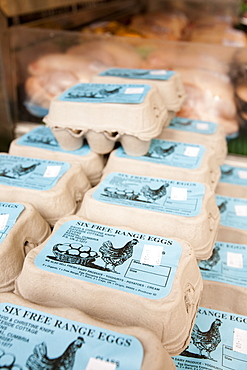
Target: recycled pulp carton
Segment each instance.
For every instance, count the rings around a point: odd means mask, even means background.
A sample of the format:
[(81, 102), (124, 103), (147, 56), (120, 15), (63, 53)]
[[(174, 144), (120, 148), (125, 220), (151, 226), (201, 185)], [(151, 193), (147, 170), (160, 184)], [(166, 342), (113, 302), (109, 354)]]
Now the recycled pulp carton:
[(14, 288), (14, 282), (21, 271), (26, 254), (33, 248), (44, 241), (50, 234), (51, 230), (49, 225), (31, 204), (22, 202), (21, 203), (5, 202), (0, 201), (0, 263), (1, 267), (0, 271), (0, 292), (12, 291)]
[(151, 368), (155, 370), (175, 370), (174, 363), (155, 335), (151, 331), (135, 327), (118, 327), (101, 322), (88, 316), (80, 311), (74, 309), (46, 307), (42, 305), (36, 305), (12, 293), (1, 293), (0, 298), (0, 315), (3, 328), (0, 341), (1, 362), (9, 368), (50, 369), (73, 368), (74, 370), (89, 369), (105, 369), (110, 370), (118, 368), (120, 370), (133, 369), (147, 370)]
[(103, 171), (104, 174), (111, 172), (118, 171), (130, 173), (138, 175), (147, 176), (162, 177), (176, 180), (191, 181), (191, 180), (208, 184), (212, 190), (215, 190), (220, 177), (220, 168), (215, 160), (214, 153), (206, 147), (202, 145), (188, 143), (175, 140), (171, 141), (153, 139), (148, 152), (143, 156), (132, 157), (126, 154), (122, 147), (112, 151), (107, 161), (107, 163)]
[(175, 71), (167, 70), (161, 69), (163, 70), (155, 69), (156, 70), (148, 69), (139, 69), (117, 68), (111, 68), (104, 71), (97, 75), (92, 76), (92, 81), (100, 83), (129, 83), (129, 82), (138, 84), (139, 83), (146, 83), (157, 87), (163, 99), (163, 102), (167, 108), (168, 112), (170, 116), (170, 119), (174, 118), (175, 114), (179, 111), (186, 97), (186, 93), (179, 73)]
[(32, 158), (17, 156), (13, 156), (8, 154), (0, 153), (0, 192), (2, 201), (17, 202), (27, 202), (33, 204), (40, 213), (51, 226), (61, 217), (75, 213), (81, 202), (85, 192), (90, 188), (90, 184), (80, 165), (78, 164), (71, 164), (67, 162), (47, 160), (36, 158)]
[(227, 155), (227, 144), (225, 131), (221, 125), (214, 122), (200, 120), (181, 117), (176, 117), (172, 119), (168, 127), (166, 127), (158, 137), (159, 139), (170, 140), (179, 140), (185, 142), (197, 144), (201, 144), (210, 148), (215, 154), (215, 159), (219, 165), (222, 165)]
[(190, 243), (194, 249), (195, 253), (197, 259), (206, 259), (210, 257), (219, 227), (220, 221), (220, 214), (217, 206), (214, 192), (205, 184), (189, 181), (180, 181), (154, 177), (140, 176), (118, 172), (112, 172), (102, 178), (101, 182), (95, 187), (87, 191), (77, 215), (83, 216), (92, 221), (118, 225), (122, 225), (135, 228), (136, 230), (167, 237), (177, 237)]
[(192, 370), (203, 369), (210, 369), (223, 370), (232, 369), (245, 370), (247, 365), (246, 330), (247, 316), (204, 307), (200, 305), (197, 316), (196, 323), (192, 331), (190, 346), (178, 356), (173, 358), (176, 365), (177, 369), (188, 369)]
[(142, 155), (146, 153), (150, 145), (151, 139), (159, 135), (164, 127), (168, 125), (170, 121), (167, 110), (158, 91), (155, 87), (144, 84), (106, 84), (86, 83), (72, 86), (61, 95), (52, 99), (48, 114), (44, 117), (44, 121), (52, 130), (57, 140), (63, 149), (68, 150), (75, 150), (82, 146), (84, 137), (86, 138), (92, 151), (101, 154), (109, 153), (114, 147), (116, 141), (120, 141), (128, 154), (133, 155)]
[(43, 125), (39, 125), (19, 138), (12, 141), (9, 148), (9, 154), (31, 157), (35, 156), (44, 159), (67, 161), (73, 163), (80, 163), (92, 186), (96, 185), (100, 179), (104, 165), (104, 160), (103, 156), (92, 152), (86, 142), (80, 149), (73, 151), (66, 151), (61, 148), (54, 136), (50, 128)]
[(28, 254), (23, 269), (16, 282), (15, 292), (28, 300), (41, 304), (60, 307), (74, 307), (102, 321), (112, 324), (123, 326), (135, 326), (142, 327), (152, 330), (158, 337), (170, 355), (178, 354), (188, 345), (192, 328), (202, 291), (202, 279), (193, 250), (189, 243), (176, 238), (168, 238), (135, 231), (137, 230), (91, 222), (75, 215), (60, 220), (56, 223), (51, 237)]

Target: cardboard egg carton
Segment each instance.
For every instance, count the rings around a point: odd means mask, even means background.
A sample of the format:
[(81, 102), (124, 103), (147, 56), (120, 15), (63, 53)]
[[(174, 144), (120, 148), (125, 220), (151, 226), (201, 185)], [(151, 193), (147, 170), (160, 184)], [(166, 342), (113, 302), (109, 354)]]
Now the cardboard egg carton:
[[(67, 308), (49, 307), (32, 303), (12, 293), (1, 293), (0, 298), (0, 304), (2, 315), (2, 323), (8, 324), (13, 321), (12, 326), (8, 325), (1, 338), (6, 341), (11, 335), (11, 350), (1, 345), (1, 360), (15, 368), (44, 368), (42, 369), (69, 367), (75, 370), (84, 369), (112, 369), (116, 368), (123, 369), (137, 368), (141, 370), (176, 370), (174, 363), (158, 339), (151, 331), (135, 327), (123, 327), (106, 324), (95, 319), (76, 309)], [(25, 336), (20, 336), (20, 330), (25, 331)]]
[(213, 151), (215, 155), (215, 159), (219, 165), (222, 165), (227, 155), (227, 146), (226, 135), (222, 125), (215, 123), (217, 122), (204, 121), (195, 119), (180, 117), (178, 116), (171, 120), (170, 124), (166, 127), (158, 137), (159, 139), (168, 140), (178, 140), (184, 142), (190, 143), (199, 144), (206, 146)]
[(73, 151), (66, 151), (61, 148), (51, 131), (50, 128), (43, 125), (39, 125), (19, 138), (15, 139), (10, 143), (9, 154), (13, 155), (29, 157), (36, 157), (48, 160), (52, 160), (67, 161), (71, 163), (79, 163), (89, 180), (92, 186), (96, 185), (100, 180), (104, 166), (105, 159), (100, 155), (91, 151), (87, 144), (83, 145), (80, 149)]
[(133, 227), (137, 230), (167, 237), (177, 237), (188, 241), (193, 247), (197, 259), (206, 259), (210, 257), (220, 222), (220, 215), (215, 198), (215, 193), (205, 184), (188, 181), (182, 181), (150, 177), (124, 173), (113, 172), (104, 176), (99, 184), (86, 192), (81, 207), (78, 211), (78, 215), (81, 215), (95, 222)]
[(141, 83), (145, 83), (157, 87), (163, 100), (164, 105), (166, 106), (171, 120), (175, 115), (179, 111), (186, 97), (186, 93), (179, 73), (175, 71), (154, 69), (156, 70), (148, 69), (139, 69), (117, 68), (111, 68), (102, 72), (97, 75), (92, 76), (92, 82), (101, 83), (132, 83), (136, 84)]
[(51, 237), (28, 254), (23, 269), (16, 282), (15, 292), (29, 300), (36, 303), (59, 307), (71, 307), (76, 308), (101, 321), (120, 326), (136, 326), (148, 329), (155, 333), (170, 355), (179, 354), (189, 343), (191, 330), (194, 321), (202, 291), (202, 279), (193, 250), (189, 243), (176, 238), (168, 238), (139, 232), (133, 229), (113, 226), (91, 222), (75, 215), (61, 219), (56, 223)]
[(124, 151), (122, 147), (112, 151), (110, 154), (103, 172), (104, 174), (119, 171), (136, 175), (160, 177), (168, 178), (174, 180), (187, 181), (191, 181), (191, 180), (207, 184), (214, 191), (218, 183), (220, 176), (220, 167), (215, 160), (214, 153), (205, 146), (183, 142), (175, 140), (172, 141), (153, 139), (148, 152), (145, 156), (137, 156), (139, 157), (128, 156)]
[(49, 225), (40, 214), (33, 205), (24, 202), (18, 203), (0, 201), (0, 263), (1, 267), (0, 280), (0, 292), (14, 291), (14, 283), (22, 268), (25, 257), (29, 251), (44, 241), (51, 234), (51, 229)]
[(144, 155), (148, 150), (150, 145), (151, 139), (159, 135), (164, 127), (170, 123), (167, 110), (157, 89), (153, 86), (142, 84), (104, 84), (87, 83), (83, 84), (78, 84), (65, 91), (62, 95), (54, 98), (51, 102), (48, 114), (43, 120), (52, 130), (57, 140), (63, 149), (68, 150), (76, 150), (82, 146), (84, 138), (86, 138), (91, 150), (99, 154), (107, 154), (114, 148), (116, 141), (120, 141), (128, 154), (133, 155)]
[(33, 204), (40, 213), (43, 218), (52, 226), (60, 218), (66, 215), (73, 214), (76, 212), (83, 198), (84, 194), (91, 186), (87, 178), (79, 164), (69, 164), (68, 162), (56, 161), (9, 155), (11, 154), (0, 153), (0, 192), (2, 201), (17, 202), (27, 202)]
[(220, 180), (215, 191), (219, 194), (228, 196), (232, 197), (247, 198), (247, 164), (246, 158), (239, 156), (234, 156), (228, 155), (221, 167), (221, 175)]

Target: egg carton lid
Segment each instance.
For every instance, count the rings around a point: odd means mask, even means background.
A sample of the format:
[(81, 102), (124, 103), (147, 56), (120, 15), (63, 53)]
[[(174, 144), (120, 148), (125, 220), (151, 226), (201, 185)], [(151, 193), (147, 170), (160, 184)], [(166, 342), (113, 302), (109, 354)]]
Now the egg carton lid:
[(0, 236), (0, 242), (1, 246), (0, 251), (0, 264), (1, 268), (0, 281), (0, 292), (12, 291), (14, 288), (14, 283), (21, 270), (26, 254), (33, 248), (41, 243), (50, 235), (51, 231), (50, 227), (33, 205), (23, 202), (17, 203), (0, 201), (0, 226), (1, 231)]
[(149, 150), (145, 156), (132, 157), (126, 154), (122, 147), (112, 151), (110, 154), (103, 172), (104, 174), (117, 171), (135, 174), (136, 175), (161, 177), (172, 179), (172, 180), (189, 181), (193, 178), (193, 181), (196, 181), (208, 184), (212, 190), (215, 190), (220, 177), (220, 168), (215, 159), (213, 151), (202, 145), (187, 143), (176, 140), (171, 140), (173, 141), (153, 139), (150, 146)]
[[(34, 361), (39, 366), (47, 365), (49, 358), (42, 354), (48, 346), (48, 350), (53, 347), (55, 342), (55, 352), (59, 355), (64, 352), (69, 344), (73, 348), (74, 342), (75, 356), (75, 360), (73, 366), (74, 370), (85, 368), (90, 365), (97, 369), (104, 368), (112, 369), (114, 365), (110, 366), (106, 360), (108, 356), (121, 364), (120, 369), (128, 368), (133, 365), (141, 370), (174, 370), (176, 369), (173, 361), (156, 336), (150, 331), (142, 328), (132, 327), (123, 327), (106, 324), (95, 319), (76, 309), (57, 307), (48, 307), (32, 303), (27, 300), (12, 293), (0, 293), (0, 305), (5, 311), (4, 320), (13, 319), (14, 315), (29, 327), (31, 319), (33, 325), (39, 326), (40, 330), (31, 333), (25, 330), (25, 336), (28, 340), (24, 341), (20, 335), (20, 329), (12, 328), (11, 332), (17, 334), (12, 339), (11, 355), (8, 350), (2, 349), (2, 356), (8, 353), (8, 360), (13, 356), (13, 362), (21, 366), (25, 367), (27, 361)], [(103, 358), (96, 360), (96, 354), (99, 350)], [(77, 328), (81, 332), (76, 333), (68, 328)], [(64, 361), (69, 358), (63, 356)], [(56, 356), (52, 357), (56, 360)]]
[[(191, 331), (202, 290), (202, 278), (192, 248), (187, 242), (177, 239), (163, 238), (153, 235), (145, 234), (129, 229), (90, 222), (84, 218), (74, 215), (59, 220), (56, 224), (51, 237), (28, 254), (23, 269), (16, 282), (16, 292), (34, 302), (57, 306), (65, 306), (77, 308), (103, 321), (118, 325), (144, 327), (153, 331), (159, 338), (170, 355), (178, 354), (188, 345)], [(64, 262), (63, 269), (61, 260), (54, 255), (53, 250), (54, 244), (66, 253), (84, 248), (84, 255), (87, 244), (91, 249), (89, 253), (95, 252), (95, 262), (89, 261), (79, 266), (78, 261)], [(150, 259), (158, 248), (161, 260), (153, 265), (146, 253), (147, 243), (151, 248)], [(111, 254), (110, 249), (116, 261), (110, 265), (108, 260)], [(51, 263), (44, 263), (46, 258), (51, 259)], [(121, 253), (119, 245), (126, 247)], [(103, 248), (108, 250), (103, 258)], [(74, 239), (74, 232), (81, 236)], [(128, 250), (131, 246), (132, 254)], [(43, 283), (40, 287), (40, 278)], [(177, 326), (178, 319), (181, 325)], [(122, 255), (123, 261), (119, 262)], [(104, 267), (106, 262), (109, 267)], [(31, 275), (32, 279), (27, 277)]]
[(104, 157), (92, 151), (89, 146), (85, 143), (80, 149), (72, 151), (67, 151), (61, 148), (58, 142), (55, 138), (50, 128), (44, 125), (39, 126), (34, 128), (30, 131), (26, 133), (19, 138), (15, 139), (10, 143), (9, 154), (13, 155), (29, 157), (36, 157), (49, 160), (67, 161), (71, 163), (81, 163), (82, 168), (92, 185), (95, 185), (100, 179), (104, 165)]
[(85, 134), (88, 130), (92, 130), (96, 132), (115, 132), (121, 135), (126, 134), (135, 136), (142, 140), (148, 140), (159, 135), (163, 127), (169, 124), (167, 110), (157, 89), (153, 86), (142, 84), (88, 84), (78, 84), (65, 91), (61, 96), (56, 97), (51, 100), (49, 111), (43, 120), (49, 127), (68, 128), (77, 130), (81, 130), (81, 135)]
[(30, 157), (14, 156), (4, 153), (0, 153), (0, 191), (2, 199), (13, 202), (27, 202), (33, 204), (43, 217), (52, 225), (61, 217), (66, 215), (75, 213), (78, 207), (79, 202), (81, 202), (84, 194), (90, 187), (90, 183), (79, 164), (70, 164), (67, 162), (47, 160), (43, 159)]
[(195, 253), (197, 259), (206, 259), (210, 257), (220, 222), (220, 216), (215, 197), (215, 193), (211, 190), (207, 184), (188, 181), (180, 181), (161, 178), (157, 178), (124, 173), (113, 172), (103, 176), (99, 184), (86, 192), (81, 206), (77, 214), (85, 217), (95, 222), (103, 222), (109, 224), (132, 226), (137, 230), (167, 237), (177, 237), (190, 242), (194, 249)]
[(185, 100), (186, 94), (179, 72), (162, 69), (164, 70), (138, 69), (116, 68), (111, 68), (104, 71), (97, 75), (93, 75), (91, 79), (92, 82), (101, 83), (130, 83), (137, 84), (144, 83), (149, 84), (157, 87), (161, 95), (164, 100), (163, 101), (166, 106), (168, 111), (178, 112), (182, 105)]

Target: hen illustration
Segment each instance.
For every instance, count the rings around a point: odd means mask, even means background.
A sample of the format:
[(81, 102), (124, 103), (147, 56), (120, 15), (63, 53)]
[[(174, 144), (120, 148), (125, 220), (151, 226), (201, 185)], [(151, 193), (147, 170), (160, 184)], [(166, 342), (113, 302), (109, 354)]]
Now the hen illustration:
[(160, 158), (164, 158), (168, 156), (174, 152), (176, 145), (175, 143), (174, 145), (172, 145), (167, 148), (162, 148), (162, 146), (157, 146), (152, 150), (145, 155), (148, 157), (158, 156)]
[(29, 356), (27, 360), (26, 365), (29, 370), (72, 370), (74, 365), (76, 352), (85, 343), (83, 337), (78, 337), (76, 340), (69, 344), (69, 345), (61, 356), (52, 359), (47, 356), (47, 347), (44, 341), (34, 347), (33, 354)]
[(200, 269), (209, 271), (210, 270), (220, 261), (220, 257), (219, 250), (220, 250), (219, 246), (216, 246), (213, 250), (213, 252), (210, 258), (209, 259), (200, 261), (199, 268), (200, 266)]
[(133, 253), (133, 247), (138, 243), (138, 239), (133, 239), (125, 244), (122, 248), (115, 248), (110, 240), (103, 243), (101, 247), (100, 246), (99, 251), (102, 255), (102, 259), (105, 263), (105, 270), (109, 264), (112, 266), (112, 272), (116, 272), (115, 270), (116, 266), (121, 265), (131, 257)]
[(219, 205), (218, 206), (220, 213), (222, 213), (226, 211), (228, 201), (226, 200), (224, 201)]
[(210, 329), (208, 331), (204, 332), (200, 331), (200, 330), (196, 324), (194, 325), (191, 336), (191, 339), (194, 345), (199, 349), (201, 357), (202, 355), (203, 357), (203, 352), (205, 352), (207, 358), (213, 360), (211, 356), (211, 352), (215, 350), (221, 341), (221, 337), (219, 329), (222, 323), (220, 319), (216, 319), (211, 325)]
[(169, 185), (166, 183), (162, 185), (157, 189), (151, 189), (149, 185), (146, 185), (142, 187), (141, 192), (146, 198), (146, 199), (150, 200), (154, 202), (162, 197), (166, 195), (166, 189)]

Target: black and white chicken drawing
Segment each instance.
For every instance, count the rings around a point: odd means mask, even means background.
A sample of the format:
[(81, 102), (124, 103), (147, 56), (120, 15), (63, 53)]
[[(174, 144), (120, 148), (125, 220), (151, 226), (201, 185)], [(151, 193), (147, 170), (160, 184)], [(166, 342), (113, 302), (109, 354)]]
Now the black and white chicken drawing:
[(166, 195), (167, 190), (165, 189), (170, 185), (166, 183), (157, 188), (158, 189), (151, 189), (149, 185), (146, 185), (142, 187), (140, 191), (147, 200), (154, 202), (159, 199)]
[(133, 247), (140, 242), (136, 239), (132, 239), (132, 240), (126, 243), (123, 247), (119, 248), (115, 248), (112, 243), (113, 242), (109, 241), (103, 242), (102, 246), (98, 249), (101, 254), (102, 259), (105, 263), (105, 268), (106, 270), (108, 265), (111, 265), (112, 267), (111, 271), (116, 273), (116, 266), (121, 265), (131, 257), (133, 253)]
[(19, 164), (15, 165), (12, 169), (8, 169), (4, 168), (5, 169), (0, 170), (0, 176), (4, 177), (13, 178), (13, 179), (18, 178), (26, 174), (35, 170), (35, 168), (41, 163), (37, 163), (24, 168), (21, 164)]
[(215, 265), (220, 261), (220, 256), (219, 252), (220, 248), (219, 246), (215, 246), (215, 248), (213, 250), (211, 257), (209, 259), (200, 261), (199, 265), (200, 269), (208, 271), (212, 270)]
[(215, 351), (221, 341), (221, 337), (219, 327), (221, 326), (222, 322), (221, 320), (217, 319), (211, 324), (211, 325), (209, 330), (205, 332), (202, 332), (196, 324), (194, 325), (191, 336), (191, 340), (192, 342), (198, 349), (202, 358), (205, 358), (215, 361), (211, 356), (211, 352)]
[(175, 150), (176, 144), (172, 144), (174, 145), (170, 145), (168, 148), (164, 148), (160, 145), (158, 145), (150, 149), (150, 151), (145, 155), (148, 157), (157, 157), (161, 159), (166, 157), (172, 154)]
[(68, 345), (63, 354), (56, 358), (49, 358), (47, 354), (47, 346), (45, 342), (39, 344), (34, 347), (33, 352), (28, 358), (26, 362), (26, 367), (30, 370), (72, 370), (74, 365), (76, 353), (78, 349), (82, 347), (85, 342), (82, 337), (78, 337), (78, 338)]

